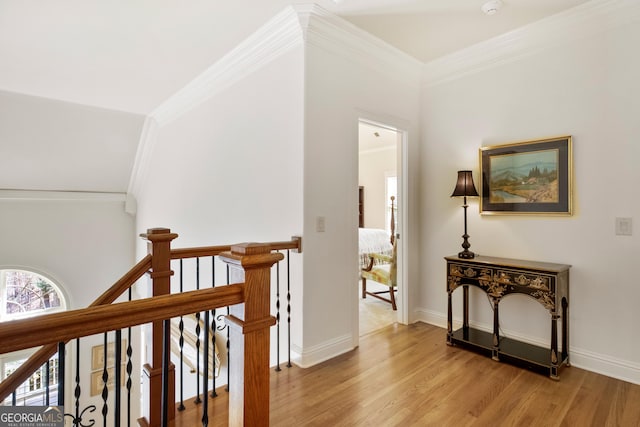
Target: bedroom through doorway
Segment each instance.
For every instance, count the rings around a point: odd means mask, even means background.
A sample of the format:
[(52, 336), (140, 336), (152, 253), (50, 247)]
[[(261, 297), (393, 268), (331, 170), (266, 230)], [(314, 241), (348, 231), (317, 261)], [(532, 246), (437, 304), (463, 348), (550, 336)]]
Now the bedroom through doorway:
[[(360, 120), (358, 137), (359, 151), (358, 177), (359, 181), (359, 259), (361, 271), (370, 264), (369, 253), (382, 254), (374, 260), (373, 269), (381, 268), (387, 271), (393, 270), (390, 262), (394, 252), (393, 244), (399, 233), (398, 226), (398, 185), (399, 181), (398, 153), (403, 135), (396, 129), (375, 123)], [(361, 336), (374, 332), (391, 324), (398, 320), (398, 310), (393, 309), (388, 286), (371, 279), (366, 279), (366, 293), (364, 293), (361, 272), (358, 283), (359, 311), (359, 335)], [(396, 290), (394, 299), (398, 300), (398, 294)]]

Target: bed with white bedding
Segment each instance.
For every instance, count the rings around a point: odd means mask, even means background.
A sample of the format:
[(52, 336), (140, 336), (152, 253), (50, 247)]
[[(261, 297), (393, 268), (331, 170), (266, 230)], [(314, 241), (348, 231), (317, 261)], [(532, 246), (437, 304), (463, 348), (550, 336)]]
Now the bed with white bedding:
[(391, 256), (393, 247), (392, 246), (389, 233), (385, 230), (381, 229), (363, 228), (359, 228), (359, 257), (360, 269), (361, 269), (367, 266), (369, 261), (368, 253), (379, 253)]

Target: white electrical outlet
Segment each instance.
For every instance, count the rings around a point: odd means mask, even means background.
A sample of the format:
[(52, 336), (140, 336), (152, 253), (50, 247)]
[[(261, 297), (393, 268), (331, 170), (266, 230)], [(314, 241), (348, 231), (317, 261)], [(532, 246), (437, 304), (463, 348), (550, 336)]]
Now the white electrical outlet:
[(319, 216), (317, 217), (316, 218), (316, 231), (319, 232), (325, 232), (325, 217), (323, 216)]
[(620, 235), (631, 236), (632, 234), (632, 218), (627, 218), (617, 217), (616, 220), (616, 228), (615, 226), (616, 235)]

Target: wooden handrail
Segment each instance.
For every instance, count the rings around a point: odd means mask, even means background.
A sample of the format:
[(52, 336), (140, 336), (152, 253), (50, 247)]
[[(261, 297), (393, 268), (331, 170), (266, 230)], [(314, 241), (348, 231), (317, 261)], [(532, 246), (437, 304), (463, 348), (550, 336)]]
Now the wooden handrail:
[(230, 250), (231, 245), (220, 245), (218, 246), (195, 247), (193, 248), (180, 248), (171, 250), (171, 259), (180, 259), (211, 256), (216, 256), (222, 253)]
[(292, 236), (291, 241), (273, 242), (269, 243), (271, 250), (283, 250), (290, 249), (297, 253), (302, 253), (302, 238), (299, 236)]
[[(52, 356), (58, 351), (58, 343), (79, 337), (93, 334), (94, 332), (67, 337), (68, 333), (57, 336), (47, 322), (45, 326), (28, 328), (26, 335), (20, 336), (20, 340), (24, 345), (18, 346), (23, 349), (43, 345), (32, 356), (9, 376), (0, 383), (0, 401), (4, 400)], [(111, 304), (132, 286), (147, 272), (151, 269), (152, 255), (147, 255), (104, 293), (99, 296), (89, 307), (94, 308)], [(213, 246), (175, 249), (171, 250), (171, 259), (180, 259), (193, 257), (214, 256), (230, 250), (232, 245)], [(272, 250), (282, 250), (291, 249), (298, 253), (302, 251), (301, 240), (300, 236), (294, 236), (290, 241), (272, 242), (268, 244)], [(113, 324), (111, 316), (107, 316), (98, 330), (105, 331), (121, 329)], [(74, 310), (35, 318), (21, 320), (20, 322), (34, 321), (78, 311)], [(74, 327), (76, 331), (79, 325), (83, 333), (88, 330), (86, 320), (81, 317), (75, 320), (79, 323)], [(6, 344), (4, 336), (0, 333), (0, 342), (2, 342), (2, 353), (13, 351)], [(134, 305), (126, 310), (140, 310), (139, 306)], [(14, 322), (6, 322), (0, 325), (0, 330), (8, 325)], [(136, 318), (140, 318), (141, 313), (135, 313)], [(25, 340), (29, 336), (29, 345)], [(40, 331), (47, 331), (43, 335)], [(38, 340), (45, 337), (47, 340)], [(129, 311), (131, 317), (133, 312)]]
[(90, 306), (98, 306), (112, 303), (139, 280), (150, 268), (151, 264), (151, 255), (146, 255), (143, 259), (136, 264), (131, 270), (124, 275), (112, 286), (94, 301)]
[[(57, 342), (51, 344), (45, 345), (32, 354), (27, 361), (20, 366), (0, 383), (0, 402), (5, 399), (26, 380), (40, 367), (58, 351), (58, 347)], [(112, 303), (134, 284), (150, 269), (151, 263), (151, 256), (147, 255), (105, 292), (96, 299), (89, 307), (93, 307)], [(45, 344), (41, 342), (30, 347)], [(3, 352), (9, 352), (3, 346)]]
[[(180, 248), (171, 250), (171, 259), (180, 259), (220, 255), (221, 253), (230, 251), (233, 245), (219, 245), (217, 246), (196, 247), (190, 248)], [(291, 249), (298, 253), (302, 252), (301, 237), (297, 236), (293, 236), (291, 240), (287, 241), (272, 242), (266, 243), (270, 246), (271, 250), (282, 250)]]
[(0, 323), (0, 341), (5, 352), (21, 350), (44, 344), (52, 344), (73, 339), (172, 318), (184, 315), (242, 303), (244, 290), (244, 283), (204, 289), (131, 301), (98, 306)]

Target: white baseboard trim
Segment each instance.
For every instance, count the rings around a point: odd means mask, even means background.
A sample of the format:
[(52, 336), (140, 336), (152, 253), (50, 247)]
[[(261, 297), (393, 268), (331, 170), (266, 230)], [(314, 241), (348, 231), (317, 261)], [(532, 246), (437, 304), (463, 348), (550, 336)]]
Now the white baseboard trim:
[(570, 359), (571, 365), (583, 369), (617, 379), (635, 384), (640, 385), (640, 365), (629, 361), (618, 359), (608, 355), (603, 355), (579, 348), (571, 347)]
[[(640, 385), (640, 364), (597, 353), (572, 346), (570, 348), (570, 361), (571, 365), (588, 371), (604, 375), (613, 378)], [(426, 309), (417, 309), (413, 311), (412, 321), (421, 321), (439, 327), (446, 328), (447, 322), (446, 314)], [(508, 330), (504, 330), (505, 334), (510, 337), (526, 342), (537, 345), (544, 346), (544, 342), (538, 338), (524, 335)], [(472, 325), (481, 330), (491, 331), (492, 325), (477, 324)], [(461, 319), (454, 319), (454, 328), (461, 327)]]
[(354, 349), (353, 342), (353, 337), (350, 335), (344, 335), (333, 340), (313, 346), (309, 348), (302, 349), (294, 345), (292, 347), (292, 362), (302, 368), (307, 368), (315, 365), (345, 353)]
[(439, 327), (443, 328), (447, 328), (447, 318), (445, 314), (438, 312), (425, 309), (416, 309), (410, 317), (411, 324), (412, 323), (419, 321)]

